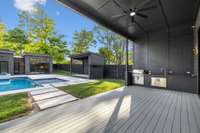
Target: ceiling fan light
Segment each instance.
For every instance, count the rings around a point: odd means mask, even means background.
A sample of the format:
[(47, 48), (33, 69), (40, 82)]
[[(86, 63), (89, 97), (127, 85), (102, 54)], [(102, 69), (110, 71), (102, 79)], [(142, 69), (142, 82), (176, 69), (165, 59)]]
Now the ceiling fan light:
[(136, 12), (132, 12), (131, 11), (130, 16), (135, 16), (136, 14)]

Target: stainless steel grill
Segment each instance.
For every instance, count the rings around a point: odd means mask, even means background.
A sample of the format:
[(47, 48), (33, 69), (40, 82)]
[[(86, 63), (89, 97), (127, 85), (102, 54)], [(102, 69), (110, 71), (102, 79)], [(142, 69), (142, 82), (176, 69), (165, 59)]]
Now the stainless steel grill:
[(142, 69), (133, 69), (132, 73), (133, 71), (133, 83), (137, 85), (144, 85), (144, 70)]

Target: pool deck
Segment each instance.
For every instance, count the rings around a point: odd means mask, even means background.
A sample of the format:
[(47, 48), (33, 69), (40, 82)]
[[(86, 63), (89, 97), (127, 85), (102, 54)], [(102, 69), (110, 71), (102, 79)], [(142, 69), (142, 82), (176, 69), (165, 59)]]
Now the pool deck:
[(200, 133), (200, 100), (199, 96), (195, 94), (165, 90), (134, 86), (131, 86), (115, 90), (94, 96), (46, 110), (39, 112), (35, 114), (4, 123), (0, 124), (0, 132), (3, 133), (70, 133), (112, 133), (116, 132), (121, 133)]
[(36, 75), (15, 75), (11, 76), (11, 78), (20, 77), (27, 77), (34, 80), (39, 79), (57, 78), (59, 79), (66, 80), (66, 82), (61, 82), (48, 84), (44, 84), (43, 87), (28, 88), (26, 89), (16, 90), (4, 92), (0, 92), (0, 96), (5, 95), (17, 93), (26, 92), (30, 91), (37, 90), (49, 87), (51, 86), (55, 87), (59, 87), (75, 84), (77, 84), (91, 82), (96, 81), (94, 80), (87, 79), (81, 78), (68, 76), (64, 76), (55, 74), (38, 74)]

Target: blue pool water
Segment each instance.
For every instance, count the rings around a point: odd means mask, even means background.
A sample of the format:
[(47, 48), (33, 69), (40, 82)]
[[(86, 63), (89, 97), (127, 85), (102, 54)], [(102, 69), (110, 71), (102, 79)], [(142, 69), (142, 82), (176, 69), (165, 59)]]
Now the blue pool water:
[(40, 86), (42, 86), (38, 84), (32, 80), (28, 78), (24, 77), (25, 78), (12, 78), (9, 80), (0, 80), (0, 92), (2, 92), (14, 90), (19, 90), (23, 89), (32, 88)]
[(56, 78), (48, 78), (46, 79), (39, 79), (33, 80), (38, 84), (45, 84), (56, 83), (61, 82), (65, 82), (68, 80), (64, 80)]

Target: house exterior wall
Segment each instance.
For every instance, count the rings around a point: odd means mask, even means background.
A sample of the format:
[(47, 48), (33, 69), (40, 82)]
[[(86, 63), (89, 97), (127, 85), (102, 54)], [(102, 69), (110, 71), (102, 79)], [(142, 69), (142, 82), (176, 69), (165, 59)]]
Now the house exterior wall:
[[(199, 12), (198, 12), (196, 21), (194, 31), (194, 48), (197, 48), (198, 49), (198, 53), (199, 51), (200, 35), (199, 36), (200, 32), (200, 9)], [(199, 79), (199, 64), (198, 66), (199, 62), (199, 52), (197, 56), (196, 54), (194, 57), (194, 72), (197, 76), (197, 79)], [(198, 91), (199, 95), (200, 93), (199, 84), (197, 84), (199, 90)]]
[(4, 51), (0, 51), (0, 61), (4, 61), (8, 62), (8, 71), (10, 74), (14, 74), (14, 56), (13, 58), (14, 54), (15, 53), (7, 53)]
[(89, 66), (88, 70), (89, 78), (92, 79), (100, 79), (104, 77), (104, 59), (105, 61), (104, 57), (94, 54), (91, 54), (88, 58), (88, 62)]
[(31, 74), (30, 67), (30, 62), (31, 58), (44, 58), (48, 60), (47, 62), (49, 66), (49, 73), (52, 73), (53, 71), (53, 62), (51, 57), (50, 56), (46, 56), (34, 55), (24, 55), (25, 67), (25, 74)]
[[(163, 70), (166, 70), (168, 72), (172, 71), (172, 74), (167, 74), (167, 83), (168, 89), (183, 91), (196, 93), (197, 91), (197, 85), (196, 87), (197, 78), (190, 75), (194, 73), (194, 58), (192, 50), (193, 50), (193, 32), (191, 26), (187, 25), (182, 25), (182, 26), (171, 28), (169, 32), (165, 31), (161, 31), (150, 33), (146, 36), (140, 37), (142, 38), (137, 38), (135, 42), (135, 63), (134, 68), (141, 69), (149, 70), (152, 72), (152, 76), (164, 76)], [(146, 81), (147, 79), (146, 85), (148, 86), (150, 85), (148, 81), (150, 80), (151, 76), (147, 75), (146, 76)], [(187, 74), (187, 72), (191, 72), (191, 74)]]

